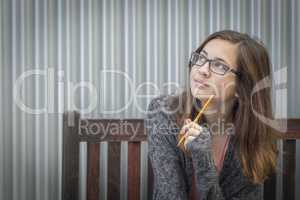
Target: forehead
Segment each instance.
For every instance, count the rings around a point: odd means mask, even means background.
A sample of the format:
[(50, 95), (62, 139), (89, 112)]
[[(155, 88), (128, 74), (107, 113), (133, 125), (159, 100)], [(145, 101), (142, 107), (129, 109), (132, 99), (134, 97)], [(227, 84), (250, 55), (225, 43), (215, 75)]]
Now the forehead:
[(235, 44), (231, 43), (228, 41), (220, 39), (214, 39), (210, 41), (204, 46), (203, 50), (206, 51), (209, 58), (212, 59), (216, 58), (220, 58), (226, 61), (226, 63), (230, 65), (231, 67), (236, 68), (237, 48), (238, 44)]

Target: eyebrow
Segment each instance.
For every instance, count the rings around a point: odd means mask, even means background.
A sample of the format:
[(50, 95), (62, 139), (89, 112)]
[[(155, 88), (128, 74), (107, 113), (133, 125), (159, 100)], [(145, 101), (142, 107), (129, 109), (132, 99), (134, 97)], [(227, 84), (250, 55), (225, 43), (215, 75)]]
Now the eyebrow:
[[(228, 65), (230, 64), (228, 63), (223, 59), (218, 57), (217, 57), (213, 58), (216, 60), (222, 61)], [(200, 51), (204, 53), (204, 54), (208, 55), (208, 53), (203, 49)]]

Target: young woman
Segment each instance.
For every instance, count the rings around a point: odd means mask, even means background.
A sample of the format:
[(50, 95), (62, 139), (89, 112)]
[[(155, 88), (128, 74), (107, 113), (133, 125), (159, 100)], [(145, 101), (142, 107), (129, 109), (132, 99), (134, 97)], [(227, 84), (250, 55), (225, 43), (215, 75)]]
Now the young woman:
[[(191, 56), (189, 66), (189, 83), (186, 90), (179, 95), (162, 96), (155, 98), (150, 102), (145, 123), (148, 135), (148, 151), (154, 174), (154, 184), (153, 199), (157, 200), (190, 199), (209, 199), (213, 200), (228, 199), (243, 199), (252, 200), (262, 199), (262, 185), (265, 179), (276, 170), (277, 153), (276, 142), (280, 135), (256, 116), (258, 112), (268, 119), (272, 119), (270, 88), (265, 88), (253, 94), (253, 90), (259, 81), (270, 75), (270, 63), (268, 54), (264, 46), (247, 35), (233, 31), (227, 30), (211, 34)], [(211, 95), (215, 95), (199, 122), (193, 122), (203, 104)], [(183, 135), (187, 136), (182, 146), (177, 145)]]

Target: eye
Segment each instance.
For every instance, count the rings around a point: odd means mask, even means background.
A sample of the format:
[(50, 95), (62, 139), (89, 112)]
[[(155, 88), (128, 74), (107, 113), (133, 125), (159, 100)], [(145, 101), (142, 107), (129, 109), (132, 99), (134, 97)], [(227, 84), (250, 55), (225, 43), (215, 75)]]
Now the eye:
[(207, 59), (205, 55), (201, 54), (200, 53), (198, 62), (200, 63), (204, 63)]
[(219, 61), (215, 61), (215, 63), (214, 61), (212, 65), (216, 68), (220, 70), (226, 70), (224, 71), (228, 70), (228, 67), (226, 65)]
[(214, 61), (211, 63), (211, 67), (212, 71), (213, 71), (218, 74), (225, 74), (229, 69), (229, 67), (223, 63), (219, 61)]
[(196, 53), (194, 53), (194, 55), (193, 53), (190, 61), (194, 64), (201, 65), (206, 62), (207, 59), (205, 55)]

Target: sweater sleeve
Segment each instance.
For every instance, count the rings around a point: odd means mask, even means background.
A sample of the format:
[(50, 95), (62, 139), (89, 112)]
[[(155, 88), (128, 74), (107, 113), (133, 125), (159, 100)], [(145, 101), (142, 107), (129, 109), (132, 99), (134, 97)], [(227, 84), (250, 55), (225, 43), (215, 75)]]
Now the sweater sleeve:
[(199, 136), (193, 141), (186, 145), (188, 149), (191, 153), (195, 172), (197, 189), (200, 194), (201, 199), (206, 200), (222, 200), (226, 199), (231, 200), (251, 200), (262, 199), (262, 186), (253, 184), (243, 176), (241, 169), (237, 162), (231, 163), (231, 167), (224, 170), (234, 170), (234, 173), (228, 171), (225, 173), (229, 173), (233, 174), (230, 178), (230, 184), (222, 184), (222, 188), (219, 182), (219, 178), (214, 162), (212, 154), (211, 143), (211, 135), (208, 129), (204, 128), (204, 133)]
[(153, 99), (150, 103), (148, 107), (147, 116), (145, 123), (148, 139), (148, 154), (153, 169), (154, 177), (153, 200), (168, 200), (172, 199), (185, 200), (187, 199), (187, 186), (184, 173), (184, 170), (180, 162), (179, 150), (176, 146), (176, 139), (175, 135), (176, 130), (172, 128), (172, 127), (169, 123), (168, 115), (162, 110), (161, 103), (161, 99)]

